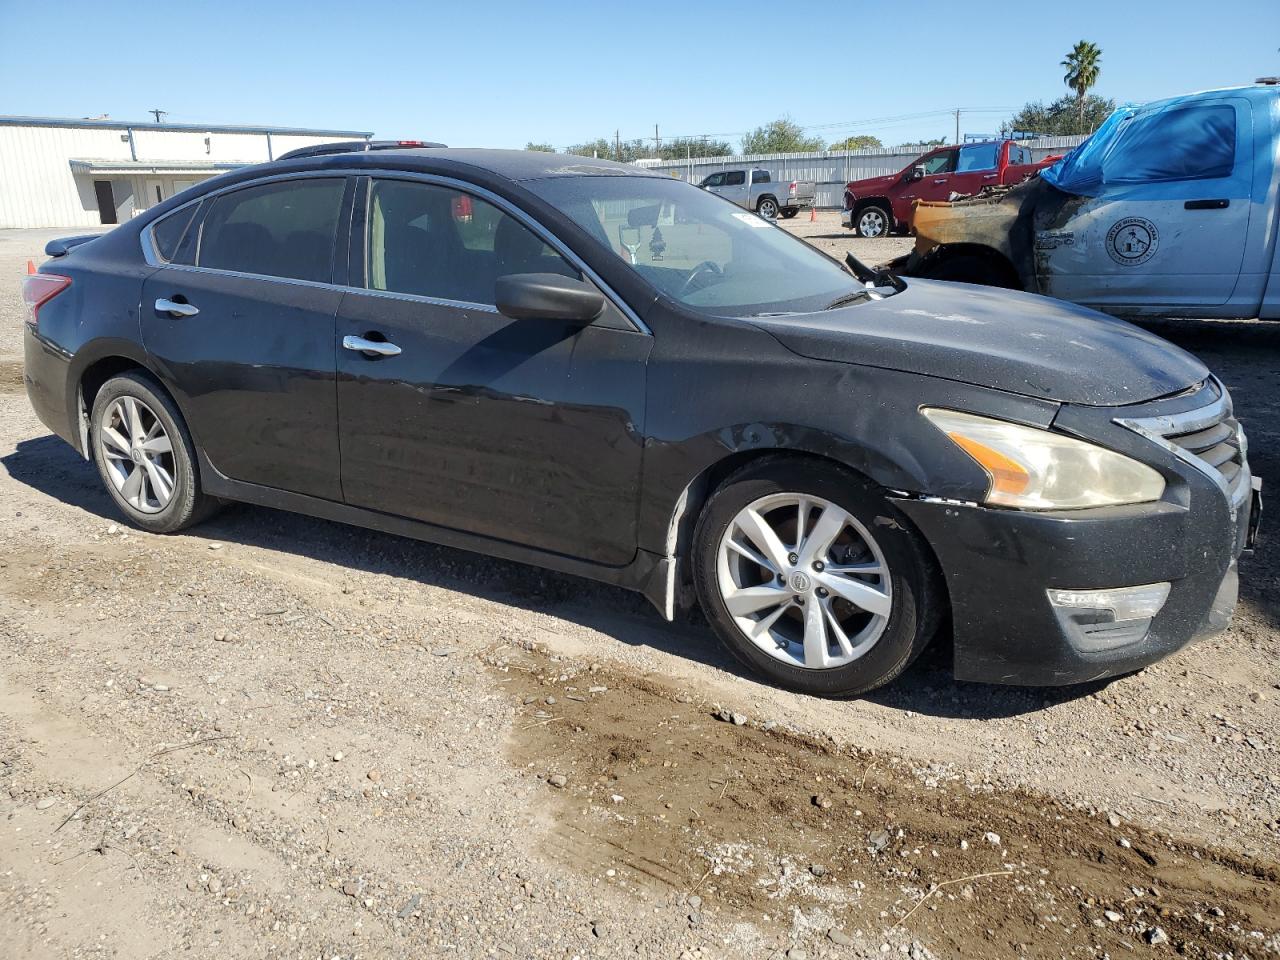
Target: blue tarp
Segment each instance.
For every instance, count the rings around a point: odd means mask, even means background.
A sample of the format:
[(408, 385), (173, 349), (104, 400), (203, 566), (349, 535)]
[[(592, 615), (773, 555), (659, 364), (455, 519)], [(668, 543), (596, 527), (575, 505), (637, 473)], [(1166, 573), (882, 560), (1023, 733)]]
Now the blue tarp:
[(1111, 186), (1175, 182), (1232, 176), (1236, 149), (1236, 108), (1227, 102), (1206, 100), (1201, 96), (1174, 99), (1146, 106), (1126, 105), (1116, 110), (1091, 137), (1061, 161), (1042, 173), (1042, 178), (1066, 193), (1095, 197)]

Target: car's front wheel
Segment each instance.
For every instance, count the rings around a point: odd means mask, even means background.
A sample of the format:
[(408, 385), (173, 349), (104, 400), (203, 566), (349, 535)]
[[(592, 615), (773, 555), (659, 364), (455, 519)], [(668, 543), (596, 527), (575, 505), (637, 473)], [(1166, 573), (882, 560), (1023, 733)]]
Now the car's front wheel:
[(739, 659), (781, 686), (825, 696), (853, 696), (883, 685), (897, 677), (929, 644), (940, 620), (941, 604), (934, 567), (922, 538), (878, 490), (856, 475), (833, 466), (798, 459), (774, 458), (750, 465), (728, 478), (710, 499), (699, 520), (694, 543), (694, 581), (703, 610), (720, 638)]
[(200, 521), (214, 511), (219, 504), (200, 490), (194, 447), (176, 404), (145, 374), (130, 372), (112, 378), (101, 387), (93, 401), (90, 438), (94, 459), (109, 494), (132, 524), (155, 533), (175, 532)]
[(866, 206), (855, 217), (855, 228), (858, 236), (869, 239), (887, 236), (892, 229), (892, 217), (882, 206)]

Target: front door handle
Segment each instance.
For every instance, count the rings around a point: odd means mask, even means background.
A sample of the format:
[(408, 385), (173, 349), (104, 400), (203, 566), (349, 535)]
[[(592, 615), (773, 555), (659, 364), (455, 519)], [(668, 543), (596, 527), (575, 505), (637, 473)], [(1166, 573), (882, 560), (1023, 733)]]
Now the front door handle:
[(1184, 204), (1184, 209), (1191, 210), (1206, 210), (1225, 209), (1229, 208), (1230, 203), (1229, 199), (1221, 198), (1205, 199), (1187, 200)]
[(158, 313), (166, 313), (173, 317), (190, 317), (199, 314), (199, 309), (191, 303), (180, 302), (165, 298), (160, 298), (155, 301), (154, 309)]
[(343, 338), (342, 345), (345, 349), (384, 356), (397, 356), (402, 352), (400, 347), (390, 342), (370, 340), (362, 337), (348, 335)]
[(940, 178), (933, 181), (934, 184), (944, 184), (948, 182), (948, 178)]

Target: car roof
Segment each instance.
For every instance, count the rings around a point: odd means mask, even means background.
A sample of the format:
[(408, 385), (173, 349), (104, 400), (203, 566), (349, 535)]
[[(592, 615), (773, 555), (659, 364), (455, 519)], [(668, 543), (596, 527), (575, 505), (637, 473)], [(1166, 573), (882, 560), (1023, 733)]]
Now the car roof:
[[(520, 181), (573, 176), (630, 176), (651, 177), (663, 175), (642, 168), (606, 160), (549, 152), (474, 148), (406, 148), (363, 152), (349, 152), (277, 162), (291, 169), (322, 169), (332, 167), (370, 167), (442, 172), (453, 169), (462, 172), (483, 171), (507, 180)], [(262, 172), (275, 163), (256, 168)]]

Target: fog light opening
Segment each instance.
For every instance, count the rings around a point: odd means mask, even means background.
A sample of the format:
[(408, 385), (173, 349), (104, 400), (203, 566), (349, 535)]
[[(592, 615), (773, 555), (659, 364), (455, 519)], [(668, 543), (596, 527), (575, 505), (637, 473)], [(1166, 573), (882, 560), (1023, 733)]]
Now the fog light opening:
[(1152, 621), (1166, 603), (1171, 587), (1169, 581), (1139, 586), (1084, 590), (1051, 588), (1046, 591), (1055, 613), (1077, 647), (1085, 651), (1094, 652), (1125, 646), (1142, 641), (1147, 635)]

